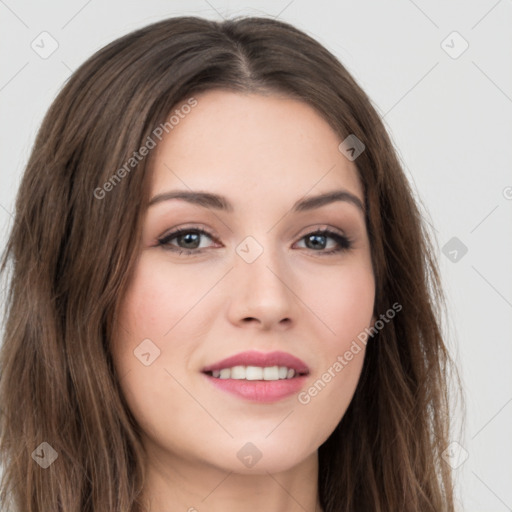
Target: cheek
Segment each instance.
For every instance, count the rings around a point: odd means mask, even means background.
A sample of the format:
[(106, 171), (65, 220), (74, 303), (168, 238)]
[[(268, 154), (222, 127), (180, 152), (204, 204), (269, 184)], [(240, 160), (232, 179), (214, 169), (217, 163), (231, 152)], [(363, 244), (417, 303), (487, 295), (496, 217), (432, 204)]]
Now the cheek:
[(309, 423), (309, 432), (315, 437), (314, 442), (319, 445), (324, 442), (340, 422), (349, 406), (357, 386), (363, 366), (366, 348), (365, 337), (367, 330), (372, 324), (372, 318), (374, 303), (374, 287), (373, 274), (366, 272), (353, 272), (334, 282), (332, 286), (321, 298), (317, 297), (318, 303), (324, 305), (320, 315), (324, 321), (323, 334), (319, 340), (321, 344), (319, 364), (314, 370), (314, 377), (297, 397), (299, 405)]
[(186, 272), (171, 271), (173, 266), (161, 261), (150, 260), (149, 258), (145, 261), (141, 261), (134, 276), (132, 283), (125, 297), (120, 317), (120, 321), (133, 336), (161, 339), (186, 313), (192, 304), (197, 301), (198, 283), (194, 282), (194, 275)]
[(375, 295), (375, 285), (373, 273), (366, 267), (353, 266), (342, 270), (336, 278), (330, 280), (329, 287), (321, 294), (317, 292), (315, 299), (318, 305), (319, 316), (323, 321), (321, 341), (322, 345), (321, 366), (315, 369), (316, 379), (299, 402), (305, 404), (315, 401), (315, 408), (327, 410), (331, 408), (330, 416), (333, 428), (348, 406), (358, 383), (364, 360), (368, 330), (372, 323)]
[[(163, 384), (156, 379), (161, 375), (167, 354), (165, 348), (165, 333), (178, 321), (180, 316), (176, 306), (180, 287), (166, 286), (167, 278), (162, 276), (162, 269), (157, 266), (139, 264), (128, 289), (120, 305), (118, 320), (112, 345), (112, 353), (123, 391), (133, 409), (139, 409), (137, 402), (138, 395), (144, 394), (150, 397), (155, 397), (154, 390)], [(137, 356), (143, 359), (142, 354), (149, 351), (150, 365), (146, 366)], [(145, 347), (143, 351), (138, 347)]]
[(311, 309), (316, 313), (319, 320), (323, 324), (319, 332), (325, 344), (325, 354), (331, 356), (335, 353), (346, 350), (358, 335), (371, 325), (375, 296), (375, 285), (373, 273), (367, 265), (351, 265), (340, 269), (337, 273), (331, 273), (317, 281), (317, 285), (309, 295), (312, 305)]
[[(174, 381), (166, 370), (173, 372), (172, 363), (173, 359), (184, 360), (187, 356), (187, 348), (184, 342), (174, 339), (172, 351), (167, 350), (173, 333), (165, 336), (185, 314), (187, 310), (186, 306), (192, 299), (188, 300), (188, 290), (193, 290), (193, 285), (177, 273), (170, 275), (169, 266), (142, 259), (120, 306), (119, 317), (115, 338), (112, 345), (112, 352), (115, 366), (120, 377), (120, 387), (131, 411), (146, 434), (153, 438), (163, 434), (154, 429), (159, 425), (173, 425), (173, 416), (168, 405), (173, 403), (173, 410), (179, 410), (191, 404), (189, 398), (172, 392), (175, 386)], [(142, 357), (141, 345), (151, 354), (147, 367), (138, 357)], [(140, 345), (143, 341), (150, 339), (152, 344)], [(175, 331), (179, 331), (179, 324)]]

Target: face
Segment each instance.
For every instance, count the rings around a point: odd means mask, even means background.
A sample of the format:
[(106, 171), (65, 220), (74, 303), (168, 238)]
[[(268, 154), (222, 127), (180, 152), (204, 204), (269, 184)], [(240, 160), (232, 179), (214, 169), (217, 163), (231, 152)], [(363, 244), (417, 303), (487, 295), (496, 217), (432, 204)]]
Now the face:
[[(282, 472), (312, 457), (340, 422), (353, 396), (363, 364), (364, 344), (354, 351), (354, 339), (372, 324), (375, 287), (368, 236), (364, 218), (364, 193), (354, 164), (337, 149), (341, 140), (313, 108), (298, 101), (277, 96), (245, 95), (222, 91), (212, 91), (195, 96), (198, 104), (171, 129), (154, 150), (150, 202), (145, 216), (140, 257), (128, 291), (121, 303), (119, 323), (112, 350), (123, 393), (132, 412), (143, 431), (147, 451), (162, 462), (214, 467), (239, 473)], [(334, 200), (314, 201), (315, 196), (340, 191)], [(194, 191), (211, 195), (187, 197)]]

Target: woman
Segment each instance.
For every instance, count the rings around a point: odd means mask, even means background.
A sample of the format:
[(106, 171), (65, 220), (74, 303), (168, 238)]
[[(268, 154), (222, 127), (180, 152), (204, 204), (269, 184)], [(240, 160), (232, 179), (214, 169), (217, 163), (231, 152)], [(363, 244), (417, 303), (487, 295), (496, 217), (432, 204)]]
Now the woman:
[(221, 510), (312, 511), (454, 511), (451, 469), (440, 457), (449, 443), (448, 374), (452, 364), (441, 335), (442, 292), (429, 238), (386, 130), (367, 96), (336, 58), (310, 37), (286, 23), (256, 17), (218, 22), (184, 16), (159, 22), (120, 38), (96, 53), (73, 74), (51, 107), (40, 130), (17, 196), (16, 218), (1, 268), (13, 263), (6, 326), (0, 361), (2, 504), (14, 511), (39, 512)]

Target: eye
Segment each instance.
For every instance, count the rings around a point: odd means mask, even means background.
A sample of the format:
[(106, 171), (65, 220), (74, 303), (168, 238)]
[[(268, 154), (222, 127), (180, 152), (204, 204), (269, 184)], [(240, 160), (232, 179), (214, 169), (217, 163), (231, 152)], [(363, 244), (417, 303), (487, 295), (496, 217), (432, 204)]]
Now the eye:
[[(180, 254), (192, 255), (202, 253), (207, 247), (201, 245), (201, 238), (204, 237), (214, 240), (214, 236), (206, 230), (198, 228), (180, 228), (170, 233), (164, 237), (158, 240), (158, 245), (165, 249)], [(305, 241), (306, 248), (323, 255), (328, 255), (337, 253), (348, 250), (352, 247), (352, 242), (345, 236), (327, 229), (322, 229), (310, 233), (302, 237), (300, 241)], [(329, 238), (335, 242), (327, 251)]]
[[(205, 236), (213, 240), (213, 235), (202, 229), (196, 228), (193, 229), (189, 228), (180, 228), (158, 240), (159, 245), (163, 247), (164, 249), (179, 253), (192, 254), (200, 253), (204, 247), (200, 247), (201, 236)], [(183, 244), (183, 246), (176, 247), (170, 242), (176, 239), (179, 244)]]
[[(315, 252), (318, 252), (322, 255), (327, 255), (337, 253), (348, 250), (352, 247), (352, 242), (345, 236), (327, 229), (322, 229), (305, 235), (301, 240), (305, 241), (306, 248), (311, 249)], [(334, 247), (332, 247), (328, 250), (321, 250), (326, 248), (328, 238), (335, 241)]]

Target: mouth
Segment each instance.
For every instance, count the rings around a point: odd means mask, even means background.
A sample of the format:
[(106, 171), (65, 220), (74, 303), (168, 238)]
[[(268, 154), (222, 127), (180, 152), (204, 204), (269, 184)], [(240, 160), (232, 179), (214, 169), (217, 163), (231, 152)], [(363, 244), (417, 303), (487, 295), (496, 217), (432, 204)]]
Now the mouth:
[(296, 357), (284, 352), (263, 353), (255, 351), (248, 351), (228, 358), (206, 367), (202, 371), (208, 381), (217, 388), (247, 400), (270, 403), (280, 400), (298, 392), (304, 385), (306, 379), (310, 372), (306, 364)]
[(217, 379), (230, 379), (252, 381), (270, 381), (287, 380), (303, 376), (308, 374), (308, 372), (297, 372), (294, 368), (290, 368), (286, 366), (268, 366), (264, 367), (256, 366), (248, 366), (238, 365), (232, 367), (203, 372), (203, 373)]

